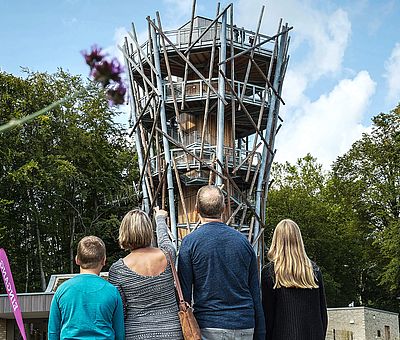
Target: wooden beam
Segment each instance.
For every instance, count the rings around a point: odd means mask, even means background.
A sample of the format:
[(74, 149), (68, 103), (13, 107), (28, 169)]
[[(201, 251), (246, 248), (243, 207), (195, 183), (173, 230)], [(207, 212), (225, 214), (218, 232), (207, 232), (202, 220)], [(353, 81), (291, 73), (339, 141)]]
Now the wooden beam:
[(182, 206), (185, 216), (187, 227), (187, 229), (190, 233), (190, 228), (188, 215), (185, 202), (183, 191), (182, 189), (181, 182), (179, 174), (174, 157), (173, 156), (171, 157), (175, 175), (176, 180), (180, 197), (181, 202)]
[(189, 150), (183, 145), (174, 139), (157, 127), (155, 128), (166, 138), (173, 144), (177, 147), (180, 148), (189, 155), (196, 159), (201, 165), (207, 168), (213, 172), (217, 175), (224, 179), (226, 179), (226, 177), (224, 176), (219, 172), (215, 169), (213, 168), (200, 158)]
[(253, 50), (265, 44), (266, 43), (275, 39), (279, 36), (283, 34), (288, 32), (293, 29), (293, 25), (285, 30), (280, 32), (277, 34), (259, 43), (241, 52), (240, 52), (232, 57), (230, 57), (220, 62), (220, 64), (225, 63), (240, 56), (252, 51)]
[(188, 64), (192, 69), (199, 77), (217, 96), (226, 106), (227, 103), (219, 94), (217, 90), (215, 90), (212, 86), (204, 77), (198, 69), (187, 59), (164, 33), (160, 28), (155, 25), (150, 18), (151, 17), (147, 17), (148, 22), (149, 22), (160, 35), (164, 36), (165, 39), (175, 51), (184, 61), (188, 63)]

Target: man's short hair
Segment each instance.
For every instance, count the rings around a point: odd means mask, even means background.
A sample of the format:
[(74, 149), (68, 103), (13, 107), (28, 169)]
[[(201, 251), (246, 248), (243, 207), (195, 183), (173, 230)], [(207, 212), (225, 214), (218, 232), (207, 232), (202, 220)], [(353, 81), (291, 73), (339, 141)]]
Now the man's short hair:
[(97, 268), (106, 257), (106, 248), (104, 243), (99, 237), (93, 236), (87, 236), (82, 238), (78, 244), (77, 251), (77, 259), (81, 268), (86, 269), (92, 269)]
[(212, 218), (219, 219), (224, 211), (225, 207), (224, 196), (220, 188), (216, 186), (208, 185), (204, 186), (198, 190), (196, 200), (196, 204), (197, 210), (201, 217), (206, 218)]
[(119, 244), (122, 249), (131, 251), (135, 249), (148, 247), (151, 245), (153, 238), (153, 230), (152, 223), (147, 213), (139, 209), (135, 209), (128, 212), (123, 219), (120, 226), (119, 233)]

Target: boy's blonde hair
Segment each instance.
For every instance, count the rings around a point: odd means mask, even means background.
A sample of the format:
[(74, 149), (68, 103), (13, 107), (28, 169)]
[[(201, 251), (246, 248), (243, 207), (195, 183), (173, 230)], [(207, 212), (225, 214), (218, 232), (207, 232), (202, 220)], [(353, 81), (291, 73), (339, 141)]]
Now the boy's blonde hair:
[(106, 248), (104, 242), (99, 238), (95, 236), (86, 236), (79, 241), (77, 248), (77, 259), (81, 268), (86, 269), (92, 269), (97, 268), (106, 257)]
[(139, 209), (135, 209), (128, 212), (123, 219), (120, 226), (119, 232), (119, 236), (118, 240), (121, 248), (125, 250), (131, 250), (148, 247), (152, 244), (153, 236), (153, 229), (151, 221), (148, 215), (143, 211)]
[(295, 222), (289, 219), (286, 219), (279, 222), (275, 229), (271, 245), (267, 255), (269, 260), (274, 263), (275, 279), (275, 283), (274, 288), (286, 287), (287, 288), (319, 288), (315, 281), (313, 267), (311, 262), (306, 253), (303, 241), (299, 227)]

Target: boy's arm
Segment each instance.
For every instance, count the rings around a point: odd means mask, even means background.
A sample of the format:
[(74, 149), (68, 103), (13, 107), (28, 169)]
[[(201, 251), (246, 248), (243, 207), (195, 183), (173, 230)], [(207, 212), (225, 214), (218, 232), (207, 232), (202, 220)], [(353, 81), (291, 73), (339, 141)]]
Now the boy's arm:
[(58, 296), (55, 294), (53, 297), (52, 303), (51, 303), (49, 319), (48, 326), (48, 339), (51, 340), (59, 340), (60, 338), (61, 326), (61, 312), (58, 305)]
[(185, 301), (191, 304), (192, 296), (193, 274), (190, 252), (189, 246), (187, 245), (186, 238), (184, 238), (181, 245), (179, 252), (178, 261), (178, 273), (179, 279), (181, 286), (182, 291)]
[(251, 250), (251, 257), (249, 277), (249, 286), (253, 301), (255, 316), (255, 320), (254, 339), (259, 340), (264, 340), (266, 335), (265, 325), (265, 321), (263, 309), (261, 301), (259, 280), (258, 275), (258, 269), (256, 256), (252, 248)]
[(120, 295), (118, 291), (116, 289), (116, 296), (117, 304), (114, 312), (113, 319), (113, 327), (115, 334), (115, 340), (123, 340), (125, 339), (124, 318), (124, 314), (121, 296)]

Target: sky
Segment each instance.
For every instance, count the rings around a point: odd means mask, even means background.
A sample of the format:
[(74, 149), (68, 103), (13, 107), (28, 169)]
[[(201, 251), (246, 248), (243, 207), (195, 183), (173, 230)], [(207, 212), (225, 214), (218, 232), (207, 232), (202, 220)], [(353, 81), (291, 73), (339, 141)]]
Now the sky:
[[(280, 114), (284, 121), (276, 140), (277, 155), (275, 160), (293, 162), (310, 152), (327, 170), (337, 157), (343, 155), (362, 134), (371, 130), (371, 117), (381, 112), (388, 112), (397, 106), (400, 100), (400, 0), (287, 0), (273, 1), (251, 0), (235, 0), (234, 5), (234, 21), (237, 26), (255, 31), (261, 7), (266, 6), (260, 33), (272, 35), (276, 32), (280, 18), (295, 28), (291, 31), (290, 60), (282, 95), (287, 105), (281, 107)], [(147, 35), (147, 16), (155, 17), (155, 12), (159, 10), (164, 29), (175, 29), (190, 20), (192, 0), (117, 0), (42, 0), (36, 1), (0, 0), (0, 70), (24, 77), (21, 67), (26, 67), (33, 71), (54, 73), (59, 66), (73, 74), (88, 75), (88, 70), (80, 53), (94, 44), (101, 46), (110, 54), (122, 58), (117, 47), (131, 29), (132, 21), (142, 43)], [(197, 0), (196, 14), (211, 18), (215, 17), (217, 1)], [(128, 107), (121, 107), (123, 113), (117, 120), (127, 126)], [(221, 1), (221, 6), (225, 7), (229, 2)]]

